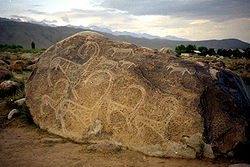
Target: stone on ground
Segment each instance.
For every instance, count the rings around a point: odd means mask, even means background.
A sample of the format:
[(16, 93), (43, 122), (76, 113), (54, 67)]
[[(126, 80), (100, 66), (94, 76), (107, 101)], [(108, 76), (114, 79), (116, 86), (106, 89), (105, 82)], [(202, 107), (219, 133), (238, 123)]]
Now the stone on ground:
[(14, 116), (14, 115), (19, 113), (21, 112), (17, 109), (13, 109), (9, 112), (8, 116), (8, 120), (11, 120)]
[(11, 90), (10, 89), (19, 85), (17, 82), (9, 80), (8, 80), (1, 82), (0, 86), (0, 90), (7, 91)]
[(249, 90), (242, 81), (240, 77), (228, 71), (206, 67), (156, 50), (136, 46), (129, 43), (112, 41), (99, 34), (91, 32), (83, 32), (70, 37), (54, 45), (41, 55), (32, 74), (26, 84), (26, 102), (29, 107), (35, 123), (53, 133), (80, 142), (102, 143), (109, 142), (135, 150), (140, 151), (148, 155), (165, 157), (194, 158), (203, 154), (211, 158), (218, 155), (223, 155), (231, 151), (236, 144), (249, 137), (249, 133), (246, 129), (250, 122), (250, 95)]
[(0, 67), (0, 80), (2, 80), (9, 79), (11, 76), (11, 72), (8, 70)]
[(14, 100), (14, 104), (19, 105), (17, 106), (22, 106), (25, 102), (26, 99), (24, 98), (20, 98), (22, 99), (19, 99), (15, 101)]

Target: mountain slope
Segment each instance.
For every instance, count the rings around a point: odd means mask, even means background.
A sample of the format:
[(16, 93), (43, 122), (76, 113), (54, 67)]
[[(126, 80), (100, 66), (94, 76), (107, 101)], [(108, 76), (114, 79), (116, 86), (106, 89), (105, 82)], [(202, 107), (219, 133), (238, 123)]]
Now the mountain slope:
[[(47, 48), (52, 45), (61, 40), (76, 33), (81, 31), (85, 31), (86, 29), (67, 27), (52, 27), (39, 25), (35, 24), (20, 22), (15, 22), (5, 19), (0, 18), (0, 44), (12, 44), (21, 45), (24, 47), (30, 48), (31, 41), (34, 41), (37, 48)], [(205, 46), (209, 48), (215, 48), (213, 49), (223, 48), (227, 49), (232, 48), (239, 48), (244, 49), (250, 46), (250, 44), (236, 39), (215, 40), (197, 41), (175, 41), (163, 39), (156, 39), (138, 38), (127, 35), (120, 35), (116, 36), (109, 33), (101, 33), (114, 40), (123, 41), (129, 42), (137, 45), (151, 48), (155, 48), (160, 49), (158, 48), (166, 47), (174, 49), (176, 46), (181, 44), (186, 45), (190, 44), (198, 46)]]
[(78, 32), (83, 31), (82, 29), (76, 29), (64, 27), (51, 27), (43, 26), (35, 24), (21, 22), (5, 21), (0, 20), (0, 43), (3, 44), (18, 44), (24, 46), (22, 47), (30, 48), (30, 45), (32, 41), (34, 41), (36, 45), (37, 48), (47, 48), (52, 45), (61, 40)]

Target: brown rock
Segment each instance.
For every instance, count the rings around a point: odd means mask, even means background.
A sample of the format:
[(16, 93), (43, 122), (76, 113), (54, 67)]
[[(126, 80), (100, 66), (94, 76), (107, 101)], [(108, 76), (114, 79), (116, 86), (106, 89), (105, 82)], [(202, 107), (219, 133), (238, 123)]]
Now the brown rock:
[(14, 61), (10, 64), (9, 69), (10, 70), (15, 70), (13, 71), (19, 70), (23, 70), (25, 67), (25, 63), (21, 60), (16, 60), (18, 61)]
[(9, 56), (10, 60), (17, 60), (18, 58), (18, 56), (16, 55), (12, 55), (12, 54)]
[(9, 79), (11, 76), (11, 72), (8, 70), (0, 67), (0, 82), (2, 80)]
[(34, 64), (28, 66), (27, 65), (26, 70), (33, 71), (34, 70), (36, 65)]
[(214, 152), (218, 154), (230, 151), (235, 143), (239, 142), (247, 134), (245, 128), (249, 122), (249, 90), (238, 76), (226, 71), (206, 68), (194, 63), (150, 49), (123, 42), (112, 41), (99, 34), (91, 32), (85, 32), (77, 34), (62, 41), (51, 47), (42, 54), (32, 74), (26, 84), (26, 101), (35, 122), (42, 128), (59, 135), (81, 142), (89, 142), (98, 143), (107, 141), (152, 155), (157, 156), (185, 158), (195, 158), (197, 153), (202, 153), (204, 144), (210, 144), (212, 149), (209, 154)]
[(8, 66), (8, 64), (2, 60), (0, 60), (0, 67), (3, 68), (7, 68)]
[(9, 96), (15, 94), (19, 85), (18, 83), (13, 81), (7, 80), (2, 82), (1, 81), (0, 88), (0, 97), (4, 97)]
[(212, 61), (208, 64), (214, 67), (225, 68), (226, 66), (224, 62), (220, 60), (214, 60)]
[(176, 52), (169, 48), (164, 48), (166, 47), (159, 49), (159, 52), (169, 54), (172, 56), (176, 56), (177, 55)]
[(241, 75), (241, 77), (245, 82), (246, 83), (250, 84), (250, 71), (244, 71)]
[(20, 57), (23, 59), (32, 59), (34, 57), (32, 53), (23, 53)]
[(1, 82), (0, 86), (0, 90), (6, 90), (6, 91), (12, 88), (13, 87), (18, 86), (18, 83), (10, 80), (6, 80), (6, 81)]

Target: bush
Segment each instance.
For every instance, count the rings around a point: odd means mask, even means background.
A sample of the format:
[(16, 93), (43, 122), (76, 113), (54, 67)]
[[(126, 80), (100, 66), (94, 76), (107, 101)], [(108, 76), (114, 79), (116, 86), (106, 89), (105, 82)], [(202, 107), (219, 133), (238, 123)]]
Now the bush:
[(208, 53), (208, 48), (206, 47), (202, 46), (197, 49), (201, 52), (202, 57), (203, 56), (206, 56)]
[(182, 53), (185, 53), (186, 51), (186, 47), (184, 45), (180, 45), (175, 48), (175, 52), (179, 55)]
[(34, 48), (30, 49), (26, 48), (21, 47), (23, 46), (17, 45), (12, 45), (4, 44), (0, 44), (0, 51), (4, 52), (3, 51), (18, 53), (16, 52), (29, 53), (41, 53), (45, 51), (47, 49), (42, 48), (44, 49), (35, 49), (35, 45)]
[(194, 45), (188, 45), (186, 48), (186, 52), (189, 53), (194, 53), (194, 50), (196, 50), (196, 46)]

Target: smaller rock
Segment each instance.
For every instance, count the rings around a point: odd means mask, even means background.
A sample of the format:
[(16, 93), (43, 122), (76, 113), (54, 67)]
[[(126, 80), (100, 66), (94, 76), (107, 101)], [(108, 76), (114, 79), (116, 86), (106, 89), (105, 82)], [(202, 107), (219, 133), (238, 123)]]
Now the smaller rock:
[(11, 76), (11, 72), (8, 70), (0, 67), (0, 80), (9, 79)]
[(7, 81), (3, 81), (0, 85), (0, 90), (8, 90), (13, 87), (16, 86), (18, 86), (18, 83), (10, 80), (5, 80)]
[(25, 98), (21, 98), (21, 99), (15, 101), (14, 104), (19, 105), (17, 106), (22, 106), (25, 102), (26, 99)]
[(96, 120), (94, 124), (93, 123), (92, 127), (90, 127), (89, 135), (95, 135), (100, 134), (103, 128), (102, 122), (100, 120)]
[(234, 157), (234, 153), (235, 152), (231, 151), (226, 154), (230, 157)]
[(213, 159), (214, 158), (216, 157), (214, 156), (212, 148), (210, 144), (204, 144), (203, 151), (203, 153), (204, 157)]
[(198, 61), (195, 63), (199, 64), (199, 65), (204, 67), (206, 65), (203, 63)]
[(185, 143), (190, 147), (194, 149), (195, 149), (195, 151), (199, 153), (200, 152), (202, 151), (200, 150), (202, 143), (203, 145), (202, 134), (198, 133), (195, 134), (189, 137), (185, 137), (183, 138), (184, 142)]
[(218, 56), (220, 57), (216, 60), (223, 60), (225, 58), (222, 56)]
[(41, 142), (46, 143), (61, 143), (65, 141), (61, 138), (43, 138), (42, 137)]
[(18, 58), (19, 57), (15, 55), (11, 55), (8, 57), (12, 60), (17, 60)]
[(23, 59), (32, 59), (33, 57), (34, 56), (30, 53), (23, 53), (20, 57)]
[(250, 167), (250, 164), (247, 164), (243, 163), (241, 164), (234, 164), (227, 166), (230, 167)]
[(8, 65), (5, 61), (1, 60), (0, 61), (0, 67), (7, 68), (8, 66)]
[(159, 50), (160, 53), (166, 53), (171, 55), (172, 56), (176, 56), (177, 55), (176, 52), (169, 48), (165, 48), (165, 47)]
[(16, 109), (14, 109), (10, 111), (8, 115), (8, 120), (12, 119), (14, 115), (19, 113), (20, 111)]
[(210, 66), (222, 68), (225, 68), (226, 66), (224, 62), (220, 60), (214, 60), (209, 63), (210, 65)]
[(9, 69), (10, 70), (15, 70), (13, 71), (22, 70), (25, 68), (25, 63), (21, 60), (16, 60), (18, 61), (14, 61), (10, 64)]
[(241, 74), (241, 78), (245, 81), (248, 81), (249, 83), (250, 79), (250, 71), (245, 71)]
[(27, 65), (26, 70), (33, 71), (35, 69), (36, 65), (34, 64), (28, 66)]
[(87, 147), (87, 150), (91, 151), (106, 152), (113, 152), (120, 151), (121, 149), (121, 147), (114, 144), (108, 143), (100, 143), (96, 144), (93, 144)]
[(209, 71), (211, 75), (213, 78), (214, 79), (216, 80), (217, 78), (217, 74), (219, 71), (218, 70), (214, 68), (210, 68)]

